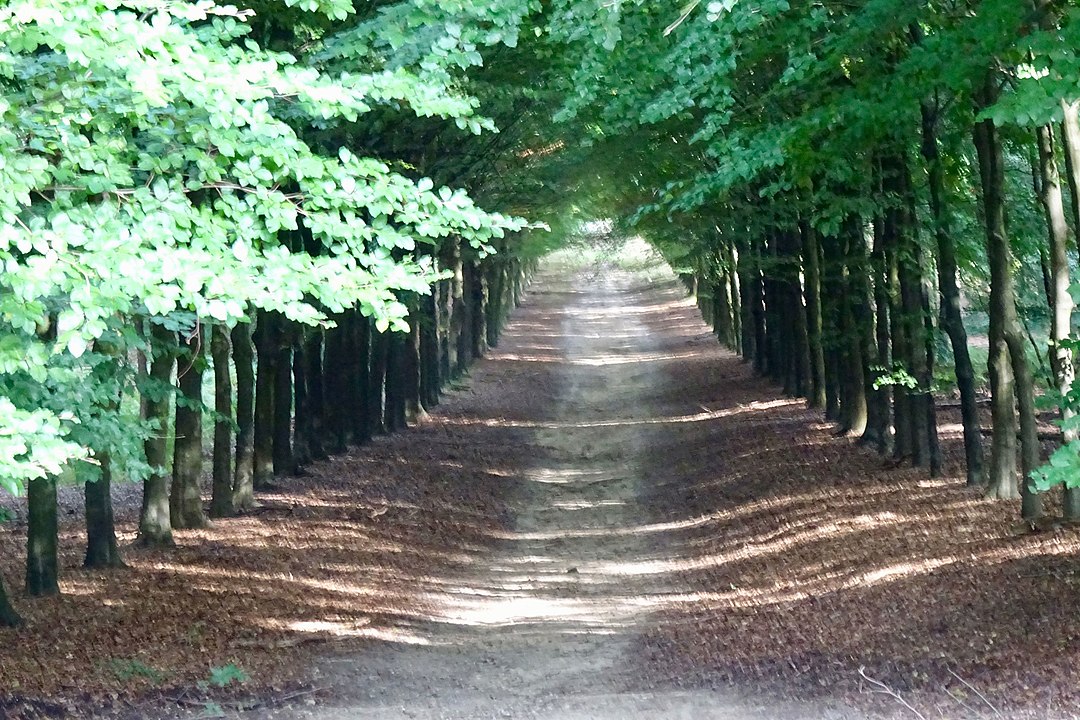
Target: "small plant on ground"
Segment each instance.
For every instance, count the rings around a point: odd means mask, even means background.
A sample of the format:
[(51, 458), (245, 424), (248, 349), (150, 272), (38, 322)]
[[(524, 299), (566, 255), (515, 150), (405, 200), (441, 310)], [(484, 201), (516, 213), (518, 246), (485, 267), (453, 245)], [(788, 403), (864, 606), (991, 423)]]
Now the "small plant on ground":
[(108, 666), (116, 678), (123, 682), (128, 682), (134, 679), (143, 678), (156, 685), (161, 683), (166, 677), (163, 673), (135, 658), (115, 658), (109, 661)]

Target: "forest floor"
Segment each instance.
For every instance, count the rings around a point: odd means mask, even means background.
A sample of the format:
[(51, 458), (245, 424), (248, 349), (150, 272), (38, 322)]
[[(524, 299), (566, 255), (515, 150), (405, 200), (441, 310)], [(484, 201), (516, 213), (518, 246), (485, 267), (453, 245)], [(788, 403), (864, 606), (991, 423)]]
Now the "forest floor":
[[(72, 520), (64, 524), (62, 597), (42, 600), (14, 596), (27, 625), (0, 633), (0, 718), (108, 714), (118, 717), (371, 718), (516, 718), (552, 720), (647, 718), (1080, 718), (1080, 692), (1070, 672), (1080, 658), (1076, 530), (1016, 533), (1015, 504), (986, 502), (962, 486), (958, 431), (944, 432), (948, 472), (941, 479), (889, 463), (840, 436), (800, 402), (786, 398), (717, 344), (672, 275), (651, 269), (546, 267), (495, 348), (433, 414), (408, 432), (378, 440), (286, 480), (253, 514), (178, 535), (175, 551), (126, 550), (127, 568), (111, 574), (78, 570), (81, 539)], [(0, 529), (0, 574), (17, 589), (23, 531), (17, 522)], [(239, 667), (249, 679), (220, 691), (207, 684), (212, 670)], [(132, 539), (135, 507), (122, 501), (123, 540)]]

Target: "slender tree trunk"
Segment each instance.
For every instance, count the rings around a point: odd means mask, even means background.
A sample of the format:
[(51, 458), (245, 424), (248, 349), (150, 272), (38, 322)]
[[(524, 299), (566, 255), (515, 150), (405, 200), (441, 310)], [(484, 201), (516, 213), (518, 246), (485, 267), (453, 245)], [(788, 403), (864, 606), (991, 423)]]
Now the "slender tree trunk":
[(1072, 102), (1062, 101), (1063, 117), (1062, 132), (1066, 169), (1073, 220), (1074, 232), (1080, 233), (1080, 101)]
[(361, 444), (368, 442), (372, 436), (372, 419), (368, 410), (370, 405), (369, 396), (371, 392), (372, 320), (355, 310), (350, 321), (351, 349), (354, 371), (350, 384), (352, 397), (354, 442)]
[[(404, 363), (403, 371), (404, 379), (404, 407), (405, 419), (407, 423), (414, 423), (421, 418), (424, 413), (421, 399), (422, 395), (422, 381), (420, 313), (416, 308), (417, 298), (413, 298), (413, 308), (410, 318), (410, 330), (405, 339), (403, 359)], [(497, 325), (498, 321), (489, 314), (489, 321), (488, 332), (491, 338), (492, 332), (491, 320)]]
[(230, 361), (231, 351), (231, 341), (228, 328), (221, 325), (215, 325), (212, 330), (211, 349), (214, 370), (215, 410), (217, 415), (214, 425), (212, 489), (210, 511), (211, 517), (219, 518), (234, 515), (232, 491), (233, 484), (232, 463), (233, 442), (231, 421), (233, 416), (233, 394)]
[(292, 436), (293, 426), (293, 374), (292, 329), (284, 317), (277, 317), (275, 321), (274, 351), (276, 355), (274, 363), (274, 396), (272, 459), (274, 475), (291, 475), (296, 474), (297, 468), (293, 452)]
[(171, 546), (173, 542), (170, 518), (169, 493), (169, 475), (167, 457), (167, 439), (169, 432), (169, 389), (175, 358), (174, 351), (176, 340), (174, 333), (155, 323), (151, 323), (152, 359), (149, 364), (148, 380), (153, 386), (142, 394), (142, 415), (153, 427), (151, 434), (144, 442), (144, 452), (146, 461), (151, 468), (150, 474), (144, 481), (138, 536), (138, 543), (145, 546)]
[(385, 375), (385, 394), (384, 423), (388, 432), (396, 432), (406, 428), (406, 360), (405, 360), (407, 337), (404, 333), (394, 332), (388, 333), (387, 344), (387, 357)]
[[(1068, 226), (1065, 215), (1061, 182), (1055, 155), (1055, 144), (1052, 126), (1046, 125), (1037, 129), (1042, 197), (1047, 223), (1051, 283), (1050, 302), (1051, 316), (1050, 339), (1050, 364), (1053, 370), (1056, 387), (1063, 397), (1071, 390), (1075, 374), (1073, 353), (1067, 341), (1071, 333), (1073, 304), (1067, 248), (1068, 242)], [(1063, 514), (1068, 520), (1080, 519), (1080, 489), (1065, 487), (1063, 499)], [(1062, 402), (1062, 421), (1069, 422), (1075, 413), (1067, 402)], [(1067, 428), (1064, 432), (1064, 440), (1067, 444), (1077, 439), (1077, 431)]]
[(58, 531), (56, 478), (52, 475), (31, 480), (28, 484), (28, 510), (26, 576), (26, 592), (32, 596), (50, 596), (59, 594), (58, 577)]
[(21, 618), (10, 603), (3, 580), (0, 577), (0, 627), (6, 627), (10, 628), (19, 626), (22, 622)]
[(465, 272), (461, 257), (460, 243), (455, 240), (448, 244), (449, 254), (447, 260), (452, 275), (449, 280), (450, 300), (448, 334), (448, 347), (451, 370), (450, 376), (455, 378), (461, 375), (467, 367), (470, 343), (468, 336), (467, 310), (465, 302)]
[(312, 332), (304, 342), (303, 357), (305, 394), (304, 425), (305, 442), (311, 461), (325, 460), (328, 456), (324, 444), (324, 420), (326, 411), (325, 402), (323, 363), (323, 332)]
[(422, 404), (427, 408), (432, 409), (438, 404), (442, 382), (442, 367), (440, 359), (442, 354), (441, 337), (439, 330), (439, 288), (433, 287), (431, 294), (421, 295), (420, 327), (421, 385)]
[(172, 480), (170, 499), (170, 515), (172, 527), (176, 529), (203, 528), (208, 524), (203, 510), (200, 485), (203, 468), (203, 431), (202, 424), (203, 406), (202, 389), (205, 360), (203, 350), (205, 325), (197, 328), (197, 332), (185, 341), (186, 349), (178, 363), (178, 392), (175, 413), (175, 433)]
[(236, 413), (237, 431), (235, 445), (234, 472), (232, 486), (232, 507), (235, 512), (249, 510), (254, 507), (254, 406), (255, 396), (254, 347), (252, 341), (250, 323), (240, 323), (231, 332), (233, 360), (236, 374)]
[(865, 288), (866, 269), (865, 254), (858, 219), (854, 216), (847, 221), (844, 240), (846, 269), (843, 285), (842, 314), (845, 331), (842, 335), (846, 355), (845, 371), (847, 391), (843, 402), (844, 420), (842, 427), (846, 432), (859, 436), (865, 432), (868, 416), (868, 401), (866, 387), (866, 363), (863, 356), (863, 336), (866, 320), (863, 314), (868, 302), (868, 295)]
[(806, 304), (806, 319), (810, 357), (811, 385), (809, 400), (810, 407), (824, 410), (826, 403), (824, 357), (822, 338), (820, 261), (817, 234), (807, 222), (800, 222), (804, 275), (804, 293)]
[(372, 348), (369, 382), (368, 411), (373, 434), (382, 434), (388, 432), (392, 432), (393, 428), (387, 426), (385, 419), (385, 408), (388, 365), (389, 341), (390, 332), (381, 332), (377, 331), (371, 334)]
[(963, 322), (960, 292), (957, 277), (956, 248), (949, 221), (944, 178), (937, 133), (937, 106), (922, 102), (922, 154), (927, 169), (930, 200), (930, 210), (937, 247), (937, 263), (939, 291), (941, 299), (941, 323), (949, 338), (953, 353), (956, 380), (960, 396), (965, 452), (967, 485), (972, 486), (981, 485), (985, 479), (983, 450), (975, 383), (975, 375), (969, 351), (967, 334)]
[[(889, 264), (886, 249), (885, 218), (879, 213), (874, 220), (873, 227), (874, 237), (872, 251), (871, 268), (873, 275), (873, 295), (875, 314), (875, 333), (876, 363), (886, 374), (892, 365), (889, 281)], [(876, 419), (877, 451), (883, 455), (891, 454), (893, 447), (892, 415), (894, 394), (892, 386), (886, 385), (878, 389), (879, 414)]]
[[(1015, 448), (1013, 397), (1019, 409), (1021, 438), (1020, 449), (1022, 477), (1021, 488), (1023, 517), (1031, 521), (1041, 515), (1041, 499), (1030, 487), (1027, 477), (1038, 465), (1039, 449), (1033, 398), (1033, 380), (1025, 353), (1023, 335), (1017, 315), (1012, 267), (1012, 254), (1007, 234), (1005, 219), (1003, 151), (997, 129), (989, 119), (975, 125), (974, 140), (980, 167), (988, 259), (991, 273), (991, 367), (992, 393), (1000, 393), (993, 399), (995, 452), (1001, 448), (992, 462), (991, 493), (1002, 497), (1004, 486), (1016, 488), (1015, 460), (1009, 457), (1008, 444)], [(997, 99), (996, 78), (988, 71), (978, 98), (979, 109), (992, 105)], [(1006, 404), (1009, 418), (1005, 418)], [(999, 439), (998, 435), (1010, 436)]]
[(348, 446), (351, 426), (349, 405), (352, 395), (347, 385), (344, 367), (348, 362), (346, 337), (348, 320), (345, 313), (334, 316), (335, 326), (327, 330), (324, 337), (325, 353), (324, 365), (325, 391), (324, 402), (327, 436), (326, 448), (330, 454), (339, 454), (345, 452)]
[(274, 472), (273, 462), (274, 450), (274, 425), (275, 411), (274, 394), (276, 370), (276, 319), (272, 313), (259, 311), (254, 337), (257, 354), (257, 369), (255, 383), (255, 396), (253, 430), (253, 484), (255, 490), (267, 489), (272, 483)]

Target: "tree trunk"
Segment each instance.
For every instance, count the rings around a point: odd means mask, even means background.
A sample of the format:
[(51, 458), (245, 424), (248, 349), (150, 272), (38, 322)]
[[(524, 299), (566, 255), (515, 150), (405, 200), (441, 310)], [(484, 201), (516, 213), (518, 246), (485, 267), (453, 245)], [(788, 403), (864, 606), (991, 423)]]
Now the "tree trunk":
[(387, 356), (385, 372), (385, 393), (384, 422), (387, 432), (396, 432), (406, 428), (406, 363), (405, 358), (407, 337), (404, 333), (394, 332), (388, 333), (387, 344)]
[[(1037, 129), (1042, 199), (1047, 221), (1050, 270), (1050, 303), (1051, 315), (1050, 338), (1050, 364), (1054, 374), (1055, 385), (1064, 398), (1071, 390), (1075, 374), (1074, 361), (1071, 349), (1067, 343), (1071, 331), (1073, 300), (1069, 290), (1071, 285), (1067, 250), (1068, 240), (1068, 226), (1065, 215), (1061, 182), (1055, 155), (1055, 145), (1052, 126), (1046, 125)], [(1063, 514), (1068, 520), (1080, 519), (1080, 489), (1065, 487), (1063, 499)], [(1068, 423), (1075, 414), (1068, 402), (1062, 402), (1062, 420)], [(1064, 442), (1069, 443), (1077, 439), (1076, 430), (1065, 429)]]
[(255, 490), (263, 490), (271, 485), (274, 473), (273, 461), (274, 449), (274, 426), (275, 410), (274, 395), (276, 368), (276, 332), (274, 328), (276, 319), (272, 313), (259, 311), (254, 337), (257, 354), (257, 370), (255, 384), (255, 396), (253, 428), (253, 484)]
[(276, 355), (274, 364), (272, 464), (274, 475), (292, 475), (296, 473), (297, 467), (293, 452), (292, 438), (293, 424), (293, 374), (292, 329), (285, 317), (276, 317), (274, 324), (274, 351)]
[(391, 432), (392, 428), (387, 426), (385, 419), (389, 342), (389, 332), (381, 332), (376, 330), (371, 336), (371, 360), (368, 391), (368, 412), (371, 424), (371, 430), (373, 435)]
[[(413, 308), (410, 317), (410, 329), (405, 338), (403, 358), (404, 392), (404, 407), (406, 423), (414, 423), (422, 417), (424, 410), (421, 400), (422, 375), (421, 354), (420, 314), (416, 307), (417, 298), (413, 298), (412, 304)], [(489, 337), (491, 337), (491, 320), (493, 319), (489, 312)]]
[(442, 354), (441, 337), (439, 330), (439, 293), (437, 287), (433, 287), (431, 294), (421, 295), (420, 327), (421, 387), (422, 404), (427, 408), (433, 408), (438, 405), (442, 381), (442, 367), (440, 359)]
[(144, 481), (143, 494), (137, 543), (147, 546), (171, 546), (173, 542), (170, 518), (169, 489), (167, 454), (167, 439), (169, 432), (169, 389), (175, 358), (176, 334), (155, 323), (151, 323), (152, 360), (149, 364), (148, 380), (152, 385), (142, 396), (142, 415), (153, 427), (151, 434), (144, 442), (144, 452), (146, 461), (151, 468), (150, 474)]
[(207, 520), (203, 510), (200, 485), (203, 468), (203, 439), (202, 424), (203, 406), (202, 389), (205, 360), (203, 350), (205, 326), (200, 326), (194, 334), (185, 341), (186, 348), (178, 363), (178, 391), (175, 412), (175, 433), (170, 508), (171, 525), (175, 529), (189, 529), (206, 527)]
[(359, 445), (370, 441), (372, 434), (372, 420), (368, 412), (369, 403), (371, 363), (371, 341), (372, 321), (357, 310), (353, 310), (349, 319), (351, 366), (352, 370), (349, 381), (351, 404), (353, 441)]
[(254, 403), (255, 397), (254, 348), (251, 336), (251, 326), (247, 323), (240, 323), (231, 332), (233, 360), (236, 374), (236, 412), (237, 432), (235, 446), (234, 473), (232, 487), (232, 507), (235, 512), (249, 510), (254, 507)]
[(921, 107), (922, 121), (922, 154), (927, 168), (930, 203), (930, 211), (936, 240), (938, 281), (941, 304), (941, 323), (949, 338), (953, 354), (956, 380), (960, 396), (966, 465), (967, 486), (981, 485), (985, 479), (984, 461), (975, 385), (975, 375), (969, 352), (967, 335), (963, 322), (960, 292), (957, 277), (956, 248), (950, 225), (945, 183), (938, 142), (938, 119), (936, 103), (923, 102)]
[(16, 627), (20, 625), (22, 620), (11, 604), (6, 591), (5, 585), (1, 577), (0, 580), (0, 627)]
[(303, 430), (307, 451), (311, 460), (324, 460), (328, 457), (324, 444), (325, 398), (323, 364), (323, 332), (314, 331), (305, 339), (302, 355), (304, 386), (304, 415)]
[[(85, 516), (87, 531), (87, 547), (83, 565), (87, 568), (112, 568), (124, 566), (117, 543), (113, 505), (111, 497), (112, 475), (111, 457), (107, 451), (97, 454), (100, 465), (100, 477), (95, 481), (85, 483)], [(118, 405), (113, 405), (113, 411), (117, 409)]]
[(26, 592), (32, 596), (50, 596), (59, 594), (58, 577), (58, 519), (56, 479), (53, 475), (31, 480), (28, 484), (28, 512), (26, 572)]
[(825, 374), (822, 340), (822, 328), (820, 286), (820, 262), (817, 235), (813, 228), (806, 222), (800, 222), (804, 276), (804, 293), (806, 304), (806, 319), (810, 357), (811, 385), (808, 401), (811, 408), (824, 409), (826, 403), (824, 378)]
[(215, 325), (212, 330), (211, 349), (214, 371), (214, 386), (216, 418), (214, 423), (212, 493), (210, 508), (211, 517), (219, 518), (234, 515), (232, 491), (233, 483), (232, 465), (233, 439), (232, 435), (233, 399), (230, 359), (232, 349), (229, 330), (221, 325)]
[[(1019, 408), (1021, 437), (1020, 450), (1022, 477), (1021, 488), (1023, 517), (1031, 521), (1041, 515), (1041, 498), (1029, 488), (1028, 476), (1038, 465), (1039, 449), (1033, 399), (1033, 380), (1024, 349), (1024, 340), (1017, 314), (1012, 266), (1013, 262), (1005, 223), (1004, 166), (1000, 136), (992, 121), (985, 120), (975, 125), (974, 142), (978, 157), (983, 191), (984, 219), (991, 278), (990, 306), (991, 324), (991, 371), (992, 393), (1001, 393), (993, 399), (995, 451), (1001, 445), (1001, 450), (992, 462), (991, 493), (1002, 497), (1004, 487), (1016, 487), (1015, 459), (1010, 457), (1008, 443), (1015, 449), (1013, 396)], [(997, 85), (993, 73), (988, 72), (978, 95), (978, 111), (997, 102)], [(1009, 417), (1005, 418), (1006, 404)]]

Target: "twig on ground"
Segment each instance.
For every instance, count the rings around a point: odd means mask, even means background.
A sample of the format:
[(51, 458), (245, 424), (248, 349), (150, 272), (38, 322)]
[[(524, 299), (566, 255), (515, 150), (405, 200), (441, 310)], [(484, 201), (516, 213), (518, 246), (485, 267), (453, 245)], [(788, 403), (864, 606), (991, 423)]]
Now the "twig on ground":
[(949, 672), (969, 689), (977, 695), (994, 713), (998, 718), (1003, 717), (998, 709), (991, 703), (987, 699), (982, 693), (950, 668)]
[(871, 677), (865, 672), (865, 667), (861, 666), (858, 671), (861, 678), (871, 685), (869, 693), (885, 694), (891, 697), (921, 720), (927, 720), (925, 716), (908, 702), (897, 692), (890, 687), (885, 683)]
[(948, 688), (943, 685), (942, 690), (952, 699), (960, 705), (966, 709), (970, 711), (975, 712), (975, 710), (961, 699), (952, 693)]

